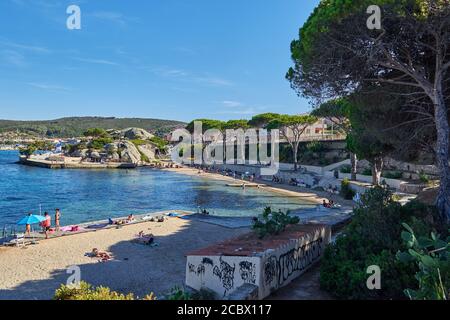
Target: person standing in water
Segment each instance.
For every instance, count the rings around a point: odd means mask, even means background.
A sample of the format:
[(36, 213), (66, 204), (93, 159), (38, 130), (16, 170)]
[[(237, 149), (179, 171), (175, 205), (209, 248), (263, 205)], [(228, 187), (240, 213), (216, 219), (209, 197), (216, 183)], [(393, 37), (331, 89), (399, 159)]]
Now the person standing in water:
[(61, 216), (60, 209), (56, 209), (55, 216), (55, 229), (56, 231), (60, 231), (60, 220)]

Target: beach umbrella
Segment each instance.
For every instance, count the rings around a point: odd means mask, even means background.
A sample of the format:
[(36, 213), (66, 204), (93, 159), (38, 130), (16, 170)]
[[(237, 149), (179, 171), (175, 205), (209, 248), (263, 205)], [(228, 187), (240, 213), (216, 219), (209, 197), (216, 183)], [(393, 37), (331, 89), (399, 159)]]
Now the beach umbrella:
[(17, 221), (17, 225), (25, 225), (29, 224), (30, 225), (39, 223), (46, 220), (46, 218), (42, 216), (36, 215), (27, 215), (18, 222)]
[[(17, 221), (17, 225), (30, 225), (37, 224), (41, 222), (46, 220), (46, 218), (44, 216), (36, 215), (29, 214), (23, 218), (18, 222)], [(31, 232), (33, 232), (33, 228), (31, 226)], [(34, 234), (33, 236), (33, 242), (34, 240)]]

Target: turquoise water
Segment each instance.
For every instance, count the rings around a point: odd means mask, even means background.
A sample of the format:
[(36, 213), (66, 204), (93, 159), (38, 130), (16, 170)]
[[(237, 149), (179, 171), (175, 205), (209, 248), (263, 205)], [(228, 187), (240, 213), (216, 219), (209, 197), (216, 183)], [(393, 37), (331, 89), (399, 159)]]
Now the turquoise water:
[(277, 210), (295, 209), (310, 206), (299, 198), (274, 195), (273, 193), (251, 188), (246, 189), (226, 187), (225, 182), (204, 178), (145, 168), (133, 170), (53, 170), (23, 166), (15, 163), (19, 157), (16, 151), (0, 151), (0, 226), (15, 223), (28, 212), (39, 213), (41, 205), (42, 212), (47, 211), (53, 215), (55, 207), (62, 210), (62, 224), (64, 225), (105, 219), (109, 217), (125, 216), (131, 213), (140, 214), (168, 210), (181, 210), (196, 211), (198, 207), (207, 208), (211, 214), (223, 216), (254, 216), (260, 214), (265, 206), (270, 206)]

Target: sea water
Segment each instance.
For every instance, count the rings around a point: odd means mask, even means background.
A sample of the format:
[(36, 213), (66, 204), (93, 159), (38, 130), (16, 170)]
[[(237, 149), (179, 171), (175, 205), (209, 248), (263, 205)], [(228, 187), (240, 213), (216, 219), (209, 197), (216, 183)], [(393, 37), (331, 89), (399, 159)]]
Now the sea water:
[(53, 170), (16, 164), (19, 154), (15, 151), (0, 151), (0, 227), (6, 224), (13, 224), (28, 213), (38, 214), (47, 211), (53, 216), (56, 208), (60, 209), (62, 213), (61, 225), (66, 225), (125, 216), (131, 213), (142, 214), (168, 210), (177, 210), (196, 211), (205, 208), (213, 215), (224, 216), (257, 216), (268, 206), (275, 210), (310, 208), (311, 204), (298, 197), (282, 195), (255, 188), (241, 188), (227, 187), (225, 182), (204, 177), (192, 176), (155, 169), (144, 168), (124, 170), (85, 170), (77, 169)]

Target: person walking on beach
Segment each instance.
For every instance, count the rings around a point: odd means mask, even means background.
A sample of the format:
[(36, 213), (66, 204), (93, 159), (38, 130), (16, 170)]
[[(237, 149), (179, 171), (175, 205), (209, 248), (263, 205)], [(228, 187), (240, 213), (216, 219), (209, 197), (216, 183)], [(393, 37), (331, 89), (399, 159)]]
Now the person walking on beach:
[(45, 236), (45, 238), (48, 239), (48, 234), (50, 230), (51, 224), (51, 218), (47, 211), (46, 213), (45, 211), (44, 218), (45, 216), (45, 222), (44, 220), (43, 225)]
[(60, 220), (61, 216), (60, 209), (56, 209), (55, 216), (55, 230), (58, 231), (60, 230)]

